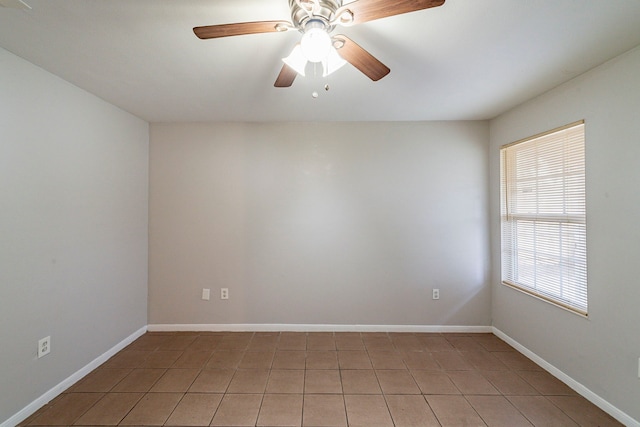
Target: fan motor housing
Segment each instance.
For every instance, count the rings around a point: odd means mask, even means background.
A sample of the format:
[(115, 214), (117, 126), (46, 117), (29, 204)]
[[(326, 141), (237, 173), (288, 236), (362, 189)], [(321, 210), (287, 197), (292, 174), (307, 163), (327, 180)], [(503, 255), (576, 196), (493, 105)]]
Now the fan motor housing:
[[(304, 32), (306, 23), (311, 19), (315, 19), (323, 21), (328, 31), (330, 28), (330, 24), (336, 12), (342, 5), (342, 0), (289, 0), (292, 21), (295, 27)], [(310, 14), (309, 10), (313, 10)]]

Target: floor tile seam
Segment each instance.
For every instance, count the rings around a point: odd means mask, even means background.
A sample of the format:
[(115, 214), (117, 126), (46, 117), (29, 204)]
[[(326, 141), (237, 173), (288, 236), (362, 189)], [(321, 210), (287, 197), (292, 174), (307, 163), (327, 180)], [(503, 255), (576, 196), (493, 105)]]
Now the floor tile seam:
[[(367, 356), (371, 365), (374, 370), (376, 369), (373, 362), (371, 358), (370, 350), (365, 348), (365, 352), (367, 353)], [(405, 360), (402, 360), (403, 364), (404, 366), (405, 364), (405, 368), (408, 369), (408, 367), (404, 361)]]
[[(537, 387), (531, 382), (521, 375), (521, 372), (539, 372), (537, 371), (528, 371), (514, 370), (511, 372), (513, 372), (522, 380), (531, 387), (542, 396), (550, 395), (554, 395), (556, 394), (551, 394), (545, 393)], [(545, 370), (546, 371), (541, 371), (546, 375), (550, 375), (554, 379), (561, 382), (562, 381), (558, 380)], [(562, 382), (566, 387), (570, 387), (569, 386)]]
[(388, 393), (382, 392), (377, 393), (353, 392), (309, 392), (305, 391), (301, 392), (270, 392), (266, 391), (260, 392), (210, 392), (165, 392), (161, 393), (157, 392), (143, 393), (144, 395), (151, 394), (174, 394), (178, 393), (187, 394), (210, 395), (223, 395), (221, 396), (231, 395), (307, 395), (362, 396), (380, 395), (389, 396), (449, 396), (468, 397), (475, 396), (498, 397), (503, 397), (507, 399), (510, 397), (547, 397), (540, 395), (509, 395), (478, 393), (427, 393), (423, 392), (417, 393), (406, 393), (392, 392)]
[[(204, 367), (199, 369), (197, 368), (167, 368), (167, 372), (171, 369), (176, 369), (174, 370), (181, 369), (198, 369), (197, 373), (193, 378), (187, 387), (185, 391), (166, 391), (167, 393), (174, 392), (178, 392), (187, 393), (188, 391), (193, 385), (204, 369)], [(154, 384), (148, 391), (150, 393), (153, 388), (160, 380), (165, 375), (166, 375), (166, 371)]]
[[(377, 374), (378, 371), (408, 371), (416, 383), (415, 372), (420, 371), (439, 373), (442, 373), (446, 375), (451, 379), (449, 372), (461, 372), (459, 371), (450, 371), (446, 370), (438, 371), (425, 370), (405, 369), (372, 369), (361, 369), (359, 370), (372, 370), (376, 374), (376, 378), (380, 378)], [(88, 393), (111, 393), (144, 392), (142, 393), (152, 392), (153, 387), (162, 377), (161, 375), (151, 386), (148, 390), (136, 391), (132, 390), (126, 391), (119, 391), (114, 389), (127, 378), (128, 374), (108, 391), (91, 391)], [(309, 370), (314, 371), (326, 371), (333, 370), (340, 371), (342, 380), (342, 371), (358, 371), (359, 369), (350, 369), (339, 368), (337, 369), (291, 369), (289, 370), (305, 371)], [(234, 374), (230, 382), (233, 380), (238, 371), (248, 371), (252, 370), (267, 371), (269, 377), (274, 369), (234, 369)], [(187, 388), (187, 392), (189, 391), (201, 373), (205, 370), (211, 370), (213, 369), (198, 369), (198, 372)], [(495, 387), (495, 385), (487, 378), (483, 376), (481, 372), (475, 371), (480, 375)], [(565, 395), (563, 394), (542, 394), (535, 388), (533, 389), (541, 395)], [(174, 391), (168, 390), (164, 392), (180, 392), (183, 390), (176, 390)], [(456, 387), (462, 394), (462, 390), (457, 386)], [(164, 369), (165, 373), (170, 369)], [(466, 372), (473, 372), (471, 371), (463, 371)], [(522, 380), (526, 382), (523, 378)]]
[[(180, 399), (171, 412), (167, 417), (163, 423), (162, 425), (164, 426), (174, 413), (180, 405), (180, 404), (185, 398), (187, 394), (187, 392), (185, 392)], [(207, 426), (211, 424), (214, 415), (212, 415), (211, 418), (207, 424)], [(218, 407), (220, 406), (222, 399), (221, 400), (218, 404)], [(217, 410), (218, 408), (216, 408), (216, 412)], [(215, 410), (214, 413), (215, 415)]]
[[(142, 391), (142, 393), (148, 393), (160, 380), (167, 372), (170, 368), (150, 368), (153, 369), (164, 369), (164, 371), (154, 382), (146, 391)], [(108, 391), (109, 392), (107, 393), (118, 392), (113, 390), (121, 383), (130, 375), (132, 374), (134, 370), (139, 368), (134, 368), (132, 371), (125, 376), (115, 385)], [(145, 368), (140, 368), (143, 369)]]
[[(88, 408), (81, 414), (74, 418), (70, 424), (71, 427), (75, 422), (76, 422), (94, 406), (101, 400), (106, 396), (107, 392), (96, 392), (97, 395), (97, 393), (101, 393), (104, 395), (101, 397)], [(33, 421), (34, 422), (43, 415), (49, 410), (56, 406), (59, 402), (52, 404), (51, 407), (46, 410), (41, 414), (32, 420), (28, 425), (36, 427), (37, 426), (44, 426), (46, 425), (40, 424), (33, 424)], [(48, 404), (43, 407), (50, 405)]]
[[(475, 412), (485, 424), (489, 426), (490, 425), (488, 421), (483, 418), (482, 415), (469, 400), (466, 395), (463, 394), (462, 396), (467, 403)], [(502, 396), (516, 411), (521, 412), (509, 401), (506, 397)], [(479, 395), (471, 394), (468, 396), (482, 396), (484, 395)], [(521, 413), (521, 415), (523, 415), (524, 416), (525, 415)]]
[[(344, 412), (345, 420), (347, 420), (347, 427), (348, 425), (348, 421), (347, 417), (346, 404), (344, 397), (344, 394), (325, 394), (328, 395), (332, 395), (341, 396)], [(304, 426), (304, 416), (305, 398), (307, 395), (308, 394), (304, 393), (302, 395), (303, 400), (302, 409), (301, 425)], [(318, 395), (320, 394), (315, 394), (309, 393), (308, 395)]]
[[(131, 407), (122, 418), (118, 421), (116, 425), (120, 425), (122, 422), (144, 398), (148, 393), (149, 392), (144, 393), (144, 391), (139, 398)], [(76, 422), (78, 421), (77, 419)]]
[(548, 401), (550, 397), (574, 397), (563, 395), (543, 395), (537, 394), (533, 395), (521, 394), (469, 393), (464, 393), (460, 392), (456, 393), (432, 393), (419, 391), (421, 393), (382, 392), (376, 393), (354, 392), (309, 392), (305, 391), (301, 392), (273, 392), (264, 390), (266, 391), (256, 392), (258, 391), (249, 391), (245, 392), (241, 391), (214, 391), (210, 392), (206, 391), (171, 391), (155, 392), (151, 391), (147, 392), (124, 392), (104, 393), (105, 397), (109, 394), (142, 394), (143, 396), (150, 395), (173, 394), (208, 395), (238, 395), (257, 394), (280, 395), (300, 395), (304, 394), (315, 395), (370, 395), (374, 394), (379, 395), (417, 395), (432, 396), (436, 395), (459, 396), (476, 396), (499, 397), (510, 398), (514, 397), (533, 398), (545, 397)]
[[(447, 376), (447, 377), (459, 393), (459, 394), (463, 394), (462, 390), (460, 390), (460, 389), (446, 372), (446, 371), (443, 370), (442, 373)], [(424, 393), (422, 389), (419, 385), (417, 380), (414, 374), (410, 369), (409, 372), (411, 375), (418, 388), (421, 392), (423, 395)]]
[[(133, 409), (144, 397), (146, 395), (143, 391), (142, 393), (141, 391), (140, 396), (127, 412), (124, 416), (123, 415), (117, 423), (118, 424), (120, 424)], [(112, 394), (110, 392), (106, 392), (103, 397), (96, 402), (92, 407), (96, 406), (99, 402), (106, 398), (108, 394)], [(75, 425), (75, 423), (79, 421), (82, 416), (83, 416), (90, 411), (88, 409), (83, 415), (75, 420), (74, 421), (71, 425)]]
[[(210, 421), (209, 420), (209, 425), (213, 425), (212, 424), (222, 405), (226, 396), (226, 394), (224, 394), (215, 411)], [(264, 399), (264, 394), (261, 394), (260, 401), (260, 403), (258, 407), (258, 412), (257, 412), (255, 420), (254, 425), (257, 425), (260, 412), (262, 408), (262, 406)], [(256, 395), (260, 395), (260, 393), (247, 393), (245, 394)], [(235, 393), (231, 393), (229, 394), (233, 394)]]
[(385, 396), (385, 394), (382, 394), (383, 400), (387, 409), (387, 412), (389, 416), (389, 418), (394, 426), (396, 424), (393, 418), (389, 404)]
[[(384, 391), (380, 382), (378, 375), (376, 373), (375, 369), (373, 369), (373, 373), (377, 383), (379, 389), (382, 395), (383, 393), (384, 395)], [(342, 373), (341, 376), (342, 378)]]
[[(490, 424), (486, 421), (485, 420), (466, 397), (465, 395), (462, 395), (463, 399), (466, 401), (469, 406), (480, 419), (485, 425), (486, 426), (490, 426)], [(437, 415), (433, 409), (432, 407), (432, 410), (436, 416), (441, 425), (443, 424), (437, 416)], [(429, 404), (428, 400), (426, 404)], [(532, 422), (532, 426), (536, 427), (534, 426)], [(426, 401), (426, 397), (425, 395), (425, 399)]]
[(561, 411), (566, 416), (577, 424), (580, 425), (580, 421), (571, 416), (570, 414), (556, 404), (552, 400), (547, 397), (550, 396), (567, 396), (565, 395), (542, 395), (543, 397), (555, 407)]
[[(427, 399), (427, 395), (422, 394), (418, 395), (420, 396), (427, 406), (431, 413), (437, 421), (439, 425), (442, 425), (442, 423), (429, 403)], [(387, 395), (383, 394), (383, 397), (387, 403), (388, 408), (392, 421), (395, 427), (396, 423), (396, 422), (390, 409), (389, 404), (387, 399)], [(388, 394), (388, 396), (408, 396), (406, 395)], [(410, 396), (414, 396), (416, 395), (412, 395)]]
[[(537, 427), (533, 419), (531, 419), (507, 397), (514, 397), (512, 396), (504, 396), (504, 398), (508, 401), (510, 405), (516, 409), (521, 415), (535, 427)], [(540, 395), (541, 396), (520, 396), (523, 397), (545, 397)], [(549, 400), (547, 399), (545, 398), (545, 400)]]
[[(573, 397), (575, 396), (559, 395), (543, 395), (546, 399), (552, 403), (553, 405), (559, 409), (566, 415), (575, 422), (575, 423), (580, 425), (580, 421), (571, 416), (570, 414), (556, 404), (550, 399), (548, 399), (548, 396), (560, 396)], [(618, 421), (614, 419), (611, 415), (604, 411), (600, 408), (596, 406), (596, 409), (603, 412), (606, 416), (612, 419), (616, 422), (618, 422)], [(574, 397), (581, 398), (582, 398), (586, 400), (587, 399), (580, 395), (578, 395)], [(588, 401), (588, 405), (592, 405), (594, 404)]]

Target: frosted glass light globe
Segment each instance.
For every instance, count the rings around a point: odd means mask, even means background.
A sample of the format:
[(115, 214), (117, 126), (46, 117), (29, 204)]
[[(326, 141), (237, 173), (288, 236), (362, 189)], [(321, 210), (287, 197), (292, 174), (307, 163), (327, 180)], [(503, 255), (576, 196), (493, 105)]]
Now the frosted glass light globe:
[(331, 39), (328, 33), (324, 29), (318, 28), (310, 28), (303, 36), (300, 44), (303, 55), (311, 62), (320, 62), (328, 56), (331, 48)]

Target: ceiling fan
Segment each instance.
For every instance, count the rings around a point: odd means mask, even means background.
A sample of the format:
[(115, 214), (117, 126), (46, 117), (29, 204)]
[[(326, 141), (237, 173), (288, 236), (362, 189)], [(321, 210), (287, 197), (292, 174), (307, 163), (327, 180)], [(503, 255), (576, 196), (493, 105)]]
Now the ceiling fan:
[(347, 62), (351, 64), (373, 81), (378, 81), (390, 72), (389, 68), (360, 46), (343, 34), (331, 35), (337, 25), (348, 26), (443, 5), (446, 0), (355, 0), (351, 1), (335, 0), (288, 0), (291, 11), (291, 22), (282, 20), (249, 22), (193, 27), (194, 34), (201, 39), (208, 39), (242, 35), (297, 30), (302, 33), (302, 39), (294, 48), (290, 55), (283, 59), (284, 64), (275, 82), (274, 87), (291, 87), (298, 73), (304, 77), (306, 67), (309, 62), (322, 64), (324, 76), (331, 74)]

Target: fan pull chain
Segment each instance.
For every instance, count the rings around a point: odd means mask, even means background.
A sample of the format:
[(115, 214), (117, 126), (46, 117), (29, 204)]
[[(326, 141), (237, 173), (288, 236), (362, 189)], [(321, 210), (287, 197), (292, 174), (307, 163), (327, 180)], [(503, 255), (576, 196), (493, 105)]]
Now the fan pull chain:
[[(317, 63), (313, 63), (313, 76), (315, 82), (317, 78), (317, 71), (318, 63), (316, 62)], [(313, 97), (311, 98), (317, 99), (319, 95), (320, 94), (316, 91), (313, 91), (311, 95)]]

